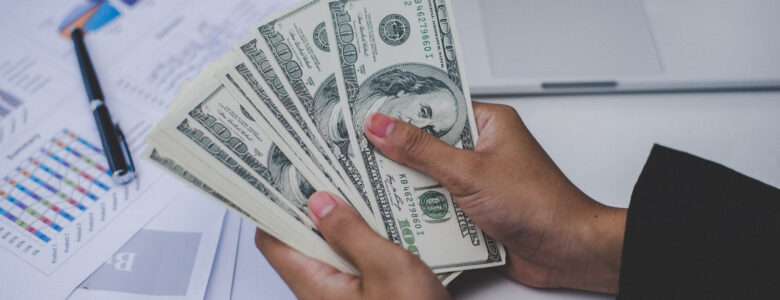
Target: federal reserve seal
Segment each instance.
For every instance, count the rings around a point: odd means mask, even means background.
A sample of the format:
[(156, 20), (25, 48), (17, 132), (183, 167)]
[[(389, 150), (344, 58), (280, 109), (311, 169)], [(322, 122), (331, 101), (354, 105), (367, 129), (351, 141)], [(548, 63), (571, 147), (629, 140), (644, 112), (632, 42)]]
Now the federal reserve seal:
[(387, 16), (380, 22), (378, 30), (379, 35), (386, 44), (393, 46), (398, 46), (407, 41), (410, 36), (411, 32), (410, 24), (406, 18), (398, 14), (392, 14)]
[(328, 41), (328, 37), (325, 26), (327, 25), (323, 22), (315, 27), (313, 35), (313, 40), (316, 46), (321, 50), (325, 52), (330, 52), (329, 42)]
[(443, 194), (437, 191), (428, 191), (419, 196), (419, 205), (421, 210), (426, 217), (425, 221), (431, 223), (437, 223), (447, 221), (449, 218), (449, 207), (447, 199)]

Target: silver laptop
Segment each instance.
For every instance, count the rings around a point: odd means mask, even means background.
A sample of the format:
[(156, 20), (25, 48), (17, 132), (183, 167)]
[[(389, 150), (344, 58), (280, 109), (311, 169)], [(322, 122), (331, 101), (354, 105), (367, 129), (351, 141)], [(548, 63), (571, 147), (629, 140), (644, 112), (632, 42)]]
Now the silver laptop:
[(473, 95), (656, 91), (762, 89), (780, 89), (780, 1), (776, 0), (454, 0), (455, 12), (467, 71)]

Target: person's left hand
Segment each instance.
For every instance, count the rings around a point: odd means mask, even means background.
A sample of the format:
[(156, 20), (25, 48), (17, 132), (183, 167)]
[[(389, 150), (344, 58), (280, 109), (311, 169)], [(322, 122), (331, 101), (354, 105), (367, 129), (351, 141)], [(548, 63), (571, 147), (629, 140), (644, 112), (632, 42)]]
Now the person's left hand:
[(318, 192), (309, 199), (309, 215), (332, 248), (356, 267), (360, 273), (360, 277), (344, 273), (324, 263), (304, 255), (259, 229), (254, 240), (258, 248), (299, 299), (448, 299), (449, 295), (432, 271), (417, 257), (374, 232), (354, 210), (343, 201), (326, 192)]

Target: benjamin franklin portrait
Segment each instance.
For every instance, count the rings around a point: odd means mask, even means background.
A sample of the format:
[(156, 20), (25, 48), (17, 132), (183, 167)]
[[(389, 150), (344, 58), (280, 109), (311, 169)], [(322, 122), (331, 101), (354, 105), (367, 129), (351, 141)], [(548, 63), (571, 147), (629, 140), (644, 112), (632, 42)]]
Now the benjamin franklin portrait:
[(466, 124), (467, 114), (466, 99), (460, 90), (444, 72), (431, 66), (416, 64), (403, 64), (390, 67), (374, 74), (361, 85), (354, 108), (353, 120), (362, 133), (362, 124), (367, 115), (374, 112), (379, 112), (396, 118), (409, 123), (424, 130), (445, 142), (452, 145), (457, 142)]
[(338, 91), (335, 74), (327, 78), (314, 95), (314, 106), (316, 120), (314, 120), (319, 131), (341, 151), (341, 154), (350, 156), (350, 143), (346, 124), (344, 120), (343, 110), (341, 108), (339, 102), (340, 97)]
[(291, 201), (300, 209), (305, 210), (308, 205), (308, 198), (316, 191), (310, 184), (297, 170), (292, 164), (290, 160), (282, 153), (275, 144), (269, 152), (267, 165), (273, 179), (273, 183), (280, 191), (284, 197)]

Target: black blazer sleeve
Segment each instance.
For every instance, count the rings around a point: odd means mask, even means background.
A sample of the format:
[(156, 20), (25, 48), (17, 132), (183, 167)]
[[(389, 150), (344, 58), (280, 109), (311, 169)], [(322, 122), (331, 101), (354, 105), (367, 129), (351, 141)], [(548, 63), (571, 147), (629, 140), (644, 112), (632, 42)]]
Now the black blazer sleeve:
[(780, 299), (780, 190), (738, 173), (721, 165), (684, 153), (655, 145), (634, 189), (628, 213), (621, 267), (619, 299)]

